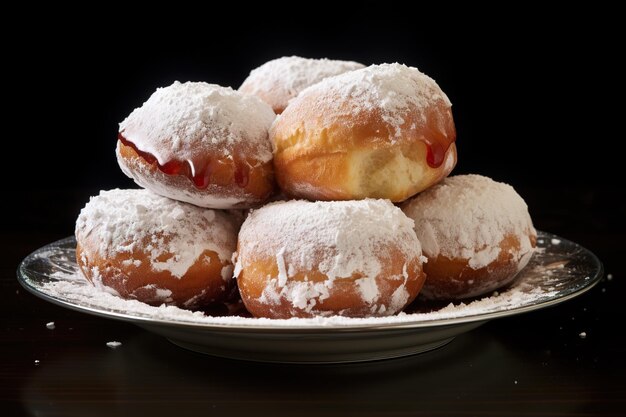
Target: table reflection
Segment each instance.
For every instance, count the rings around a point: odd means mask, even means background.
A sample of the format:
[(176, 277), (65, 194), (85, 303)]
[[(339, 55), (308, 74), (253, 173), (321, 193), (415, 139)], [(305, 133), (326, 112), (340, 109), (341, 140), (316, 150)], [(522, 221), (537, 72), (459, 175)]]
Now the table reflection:
[[(22, 388), (22, 397), (30, 415), (99, 416), (123, 415), (176, 416), (225, 413), (232, 415), (315, 415), (332, 410), (338, 415), (356, 414), (363, 415), (377, 411), (414, 412), (426, 410), (450, 410), (453, 401), (459, 412), (472, 408), (488, 401), (506, 400), (507, 389), (516, 389), (515, 378), (523, 380), (524, 363), (486, 330), (479, 329), (458, 337), (445, 347), (419, 355), (397, 359), (365, 363), (330, 365), (291, 365), (258, 363), (221, 359), (186, 351), (149, 332), (138, 332), (117, 349), (94, 349), (92, 354), (75, 354), (70, 350), (61, 358), (51, 358), (37, 368), (32, 377)], [(502, 391), (488, 392), (495, 381), (501, 381)], [(514, 375), (510, 373), (511, 368), (519, 372)]]

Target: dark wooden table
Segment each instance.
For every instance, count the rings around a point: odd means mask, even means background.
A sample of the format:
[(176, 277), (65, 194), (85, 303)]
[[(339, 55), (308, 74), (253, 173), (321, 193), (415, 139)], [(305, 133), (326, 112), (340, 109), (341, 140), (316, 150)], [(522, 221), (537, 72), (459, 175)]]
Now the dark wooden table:
[[(0, 280), (2, 298), (0, 336), (1, 349), (0, 394), (3, 416), (76, 416), (297, 415), (376, 416), (380, 415), (503, 416), (626, 416), (626, 351), (624, 332), (624, 298), (626, 270), (624, 266), (624, 205), (622, 191), (607, 189), (572, 190), (536, 189), (521, 190), (532, 210), (536, 226), (586, 245), (599, 256), (612, 277), (581, 297), (552, 308), (507, 319), (496, 320), (460, 337), (441, 349), (413, 357), (362, 364), (311, 366), (275, 365), (221, 359), (186, 351), (155, 335), (128, 324), (73, 312), (42, 301), (21, 289), (14, 275), (19, 261), (35, 248), (73, 233), (71, 223), (88, 192), (52, 192), (35, 194), (2, 230)], [(123, 343), (117, 350), (105, 346), (112, 339)], [(45, 324), (52, 321), (56, 324), (52, 331)], [(54, 194), (54, 205), (45, 205)]]

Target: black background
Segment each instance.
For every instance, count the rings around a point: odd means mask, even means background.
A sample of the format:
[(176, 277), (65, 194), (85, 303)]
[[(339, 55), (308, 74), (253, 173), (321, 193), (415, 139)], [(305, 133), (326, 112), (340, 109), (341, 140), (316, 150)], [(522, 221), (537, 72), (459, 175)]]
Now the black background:
[[(5, 30), (5, 127), (3, 167), (4, 216), (0, 216), (2, 239), (2, 293), (8, 295), (2, 309), (0, 398), (15, 415), (40, 412), (44, 415), (84, 415), (150, 408), (153, 415), (172, 411), (198, 415), (217, 408), (220, 413), (293, 415), (289, 406), (306, 416), (334, 410), (336, 415), (381, 415), (392, 409), (399, 414), (454, 415), (624, 415), (626, 404), (623, 293), (626, 196), (623, 180), (623, 70), (617, 62), (624, 52), (618, 12), (587, 5), (554, 11), (510, 5), (510, 10), (494, 8), (459, 10), (449, 3), (436, 12), (418, 4), (411, 9), (389, 2), (361, 2), (342, 12), (332, 3), (228, 5), (230, 10), (199, 10), (176, 3), (135, 14), (122, 9), (107, 17), (104, 10), (37, 9), (16, 17), (19, 30)], [(114, 153), (118, 123), (157, 88), (179, 81), (198, 80), (238, 87), (250, 70), (270, 59), (291, 54), (354, 60), (367, 64), (398, 61), (416, 67), (435, 79), (451, 99), (458, 135), (459, 162), (454, 173), (480, 173), (513, 185), (527, 201), (536, 227), (579, 242), (596, 253), (614, 277), (579, 298), (551, 309), (491, 323), (454, 341), (449, 347), (420, 357), (351, 367), (281, 367), (224, 361), (189, 353), (133, 326), (63, 310), (18, 289), (14, 271), (19, 261), (35, 248), (72, 234), (79, 209), (100, 189), (135, 186), (118, 169)], [(104, 341), (122, 339), (127, 350), (106, 351)], [(51, 333), (43, 324), (56, 319), (58, 329)], [(584, 341), (577, 335), (583, 330), (589, 335)], [(43, 359), (39, 368), (33, 366), (33, 359)]]
[[(49, 191), (53, 200), (55, 190), (72, 190), (76, 198), (69, 209), (44, 221), (56, 223), (55, 232), (68, 235), (81, 204), (100, 189), (134, 186), (118, 169), (114, 155), (117, 126), (135, 107), (140, 106), (156, 88), (176, 81), (201, 80), (237, 88), (252, 68), (284, 54), (354, 60), (367, 64), (395, 61), (415, 66), (435, 79), (451, 99), (458, 135), (459, 162), (455, 173), (477, 172), (514, 185), (529, 201), (533, 212), (541, 211), (541, 195), (528, 194), (525, 188), (557, 187), (572, 190), (572, 195), (592, 192), (623, 211), (623, 199), (612, 191), (621, 187), (620, 153), (615, 150), (622, 138), (620, 115), (612, 101), (619, 97), (617, 28), (610, 22), (611, 12), (583, 9), (549, 13), (544, 10), (470, 10), (467, 16), (449, 20), (448, 11), (403, 10), (401, 6), (365, 2), (342, 13), (328, 4), (305, 5), (291, 17), (280, 18), (281, 6), (258, 7), (245, 19), (240, 11), (212, 12), (173, 10), (169, 19), (121, 15), (101, 25), (84, 19), (47, 20), (32, 26), (40, 36), (8, 46), (15, 57), (7, 68), (15, 73), (6, 88), (15, 93), (10, 102), (12, 109), (7, 142), (15, 164), (7, 184), (18, 205), (44, 205), (30, 197), (35, 189)], [(3, 226), (15, 229), (39, 224), (30, 211), (19, 208), (13, 216), (5, 217)], [(580, 201), (563, 201), (574, 210)]]

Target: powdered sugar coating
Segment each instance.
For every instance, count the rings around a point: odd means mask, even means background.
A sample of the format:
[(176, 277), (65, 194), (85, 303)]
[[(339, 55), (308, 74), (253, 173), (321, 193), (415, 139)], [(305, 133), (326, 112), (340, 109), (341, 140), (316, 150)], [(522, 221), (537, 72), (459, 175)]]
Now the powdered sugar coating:
[[(387, 200), (366, 199), (359, 201), (344, 201), (324, 202), (292, 201), (272, 203), (251, 213), (242, 226), (239, 236), (239, 251), (235, 274), (259, 260), (275, 258), (278, 266), (277, 277), (269, 277), (261, 298), (262, 303), (275, 304), (283, 298), (291, 302), (294, 307), (312, 313), (319, 302), (329, 297), (329, 291), (337, 280), (353, 278), (354, 273), (361, 277), (354, 281), (364, 303), (376, 310), (371, 312), (381, 314), (379, 302), (380, 295), (377, 280), (383, 268), (380, 261), (392, 258), (391, 249), (397, 252), (407, 263), (417, 261), (421, 267), (422, 258), (420, 244), (413, 230), (413, 221)], [(400, 290), (384, 308), (390, 315), (402, 309), (409, 298), (408, 292)], [(309, 271), (319, 271), (328, 278), (323, 282), (301, 281), (290, 280), (296, 274)], [(403, 274), (385, 278), (404, 282), (398, 289), (403, 289), (408, 277), (405, 264)]]
[[(349, 112), (348, 116), (356, 118), (363, 112), (379, 112), (383, 120), (390, 125), (396, 137), (401, 137), (401, 127), (405, 123), (408, 112), (413, 114), (417, 112), (422, 122), (426, 123), (428, 110), (435, 107), (451, 107), (451, 102), (434, 80), (421, 72), (416, 68), (396, 63), (388, 64), (374, 65), (326, 79), (305, 89), (296, 100), (306, 100), (308, 96), (317, 96), (316, 101), (321, 102), (324, 107), (334, 108), (339, 112)], [(342, 106), (337, 104), (348, 100), (351, 106)]]
[(272, 60), (251, 71), (240, 87), (239, 91), (260, 97), (273, 107), (275, 111), (280, 112), (288, 105), (290, 100), (297, 96), (304, 89), (326, 78), (365, 67), (361, 64), (351, 61), (320, 59), (313, 59), (291, 56)]
[(230, 88), (202, 82), (189, 82), (181, 83), (177, 81), (168, 87), (158, 88), (142, 106), (134, 110), (120, 125), (120, 132), (140, 150), (152, 154), (161, 165), (173, 160), (194, 162), (193, 166), (202, 166), (207, 153), (228, 157), (236, 150), (245, 150), (248, 156), (260, 162), (270, 161), (272, 157), (267, 131), (276, 116), (271, 108), (257, 97), (245, 95)]
[(529, 235), (536, 235), (526, 204), (510, 185), (493, 181), (489, 178), (478, 175), (459, 175), (447, 178), (440, 183), (425, 191), (403, 205), (404, 212), (415, 221), (415, 229), (423, 248), (424, 254), (430, 258), (442, 255), (450, 259), (465, 259), (473, 270), (487, 266), (499, 257), (500, 251), (500, 242), (509, 234), (520, 238), (520, 250), (515, 255), (516, 259), (521, 259), (534, 251)]
[(141, 261), (131, 258), (134, 253), (146, 254), (154, 271), (169, 271), (173, 277), (182, 278), (203, 252), (208, 250), (216, 253), (222, 262), (229, 262), (236, 247), (236, 231), (231, 220), (222, 212), (201, 208), (157, 195), (147, 190), (125, 190), (116, 189), (100, 192), (98, 196), (92, 197), (82, 210), (77, 220), (75, 233), (78, 242), (93, 242), (97, 243), (89, 249), (96, 251), (100, 257), (107, 258), (125, 252), (130, 258), (125, 261), (129, 264)]

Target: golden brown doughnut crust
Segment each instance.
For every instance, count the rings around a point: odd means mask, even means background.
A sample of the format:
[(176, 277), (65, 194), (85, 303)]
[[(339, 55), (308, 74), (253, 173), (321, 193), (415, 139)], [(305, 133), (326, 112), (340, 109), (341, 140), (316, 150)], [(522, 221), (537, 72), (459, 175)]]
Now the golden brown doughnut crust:
[[(428, 299), (451, 300), (469, 298), (485, 294), (507, 285), (513, 281), (520, 270), (529, 259), (521, 259), (513, 255), (519, 253), (521, 249), (520, 237), (508, 233), (499, 245), (501, 250), (499, 256), (485, 267), (474, 269), (469, 266), (469, 259), (457, 258), (451, 259), (441, 255), (434, 258), (430, 258), (424, 266), (424, 270), (428, 277), (421, 291), (421, 296)], [(533, 248), (536, 248), (536, 234), (528, 234)], [(532, 252), (525, 256), (531, 256)]]
[[(166, 304), (192, 309), (222, 301), (229, 293), (231, 288), (234, 284), (234, 280), (224, 281), (222, 275), (222, 269), (230, 265), (221, 261), (215, 252), (205, 251), (181, 278), (175, 277), (168, 271), (154, 271), (147, 255), (141, 250), (105, 258), (98, 255), (97, 251), (90, 249), (92, 243), (88, 241), (77, 242), (76, 255), (77, 262), (86, 278), (93, 284), (99, 281), (105, 286), (114, 289), (122, 298), (135, 299), (151, 305), (161, 305), (164, 301), (163, 297), (158, 295), (155, 288), (172, 291)], [(133, 264), (124, 265), (124, 261), (129, 259), (142, 261), (137, 267)], [(143, 249), (147, 246), (149, 242), (144, 242)]]
[[(404, 122), (399, 127), (401, 134), (397, 136), (396, 127), (385, 121), (378, 109), (355, 111), (350, 100), (325, 100), (318, 91), (298, 96), (275, 122), (269, 133), (274, 145), (274, 162), (278, 184), (289, 195), (310, 199), (325, 200), (341, 200), (360, 199), (368, 197), (389, 199), (394, 202), (402, 201), (446, 177), (456, 165), (456, 146), (452, 143), (443, 156), (443, 163), (437, 167), (431, 167), (427, 162), (428, 152), (424, 137), (454, 141), (456, 133), (450, 107), (442, 102), (427, 109), (411, 110), (402, 115)], [(426, 116), (426, 124), (421, 119), (422, 111)]]
[[(238, 286), (246, 309), (256, 317), (263, 317), (277, 319), (287, 319), (293, 317), (308, 317), (338, 315), (350, 317), (367, 317), (389, 315), (387, 309), (395, 293), (403, 284), (409, 296), (394, 314), (412, 302), (420, 291), (426, 277), (422, 269), (421, 261), (416, 257), (405, 265), (406, 259), (399, 251), (391, 251), (394, 255), (381, 262), (383, 271), (376, 277), (376, 281), (382, 302), (378, 303), (374, 309), (362, 300), (356, 280), (363, 276), (356, 274), (349, 278), (336, 279), (327, 298), (318, 302), (313, 311), (308, 311), (304, 308), (295, 307), (293, 303), (281, 295), (278, 302), (262, 302), (262, 296), (267, 287), (279, 294), (280, 289), (275, 281), (270, 283), (270, 278), (278, 275), (278, 266), (274, 257), (256, 260), (251, 264), (244, 267), (237, 279)], [(317, 270), (300, 271), (288, 279), (293, 282), (325, 283), (329, 278)], [(242, 247), (252, 242), (239, 242), (238, 251), (246, 250)], [(403, 269), (407, 273), (406, 283), (403, 277)], [(316, 259), (312, 264), (319, 264)]]

